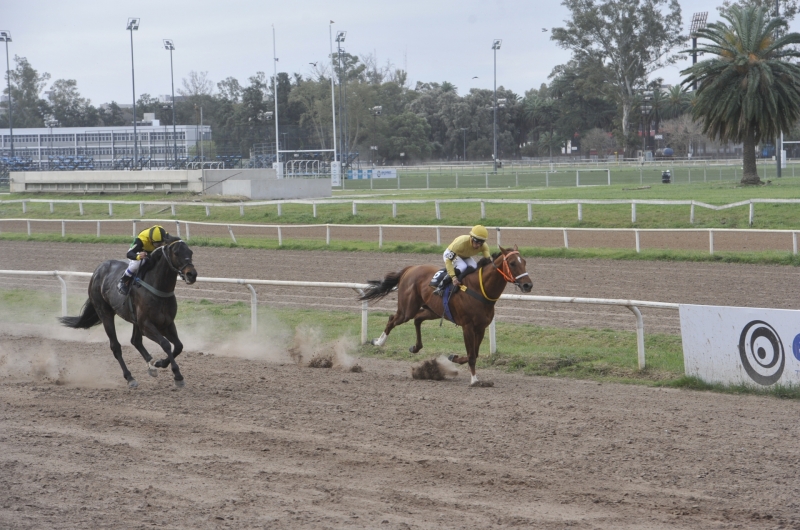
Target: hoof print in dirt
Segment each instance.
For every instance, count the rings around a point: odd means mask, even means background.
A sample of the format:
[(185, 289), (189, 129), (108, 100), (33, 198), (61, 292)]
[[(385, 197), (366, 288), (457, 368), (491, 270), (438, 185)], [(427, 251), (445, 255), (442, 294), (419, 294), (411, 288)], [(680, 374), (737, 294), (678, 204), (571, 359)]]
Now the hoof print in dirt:
[(313, 358), (308, 362), (308, 367), (313, 368), (329, 368), (333, 367), (333, 360), (331, 356), (325, 355), (321, 355)]
[(493, 387), (495, 384), (491, 381), (483, 381), (479, 380), (474, 382), (469, 385), (471, 387)]
[(448, 376), (454, 376), (458, 375), (458, 371), (454, 368), (450, 362), (441, 358), (435, 358), (423, 362), (420, 364), (412, 367), (412, 378), (422, 380), (434, 380), (439, 381), (443, 380)]

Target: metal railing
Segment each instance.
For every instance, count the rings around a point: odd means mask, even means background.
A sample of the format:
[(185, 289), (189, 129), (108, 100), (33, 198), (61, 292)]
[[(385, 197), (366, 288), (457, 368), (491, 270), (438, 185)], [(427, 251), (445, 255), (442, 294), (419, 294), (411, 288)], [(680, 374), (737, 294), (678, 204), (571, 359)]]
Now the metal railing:
[[(662, 309), (679, 309), (679, 304), (670, 303), (630, 300), (569, 297), (558, 297), (527, 295), (503, 294), (499, 299), (522, 301), (556, 303), (569, 303), (616, 306), (626, 307), (635, 315), (636, 323), (638, 368), (642, 371), (646, 366), (644, 343), (644, 323), (639, 307), (646, 307)], [(258, 328), (257, 311), (258, 300), (254, 285), (312, 287), (353, 289), (359, 294), (370, 285), (366, 284), (341, 282), (320, 282), (268, 280), (198, 277), (197, 283), (215, 283), (244, 285), (249, 291), (251, 296), (251, 333), (255, 334)], [(68, 316), (67, 301), (67, 285), (63, 278), (68, 276), (89, 278), (93, 273), (65, 271), (38, 271), (0, 270), (0, 275), (37, 276), (55, 276), (61, 284), (61, 308), (62, 316)], [(369, 306), (367, 301), (361, 301), (361, 344), (366, 343), (368, 339), (368, 316)], [(497, 353), (496, 319), (491, 322), (489, 329), (490, 354)]]

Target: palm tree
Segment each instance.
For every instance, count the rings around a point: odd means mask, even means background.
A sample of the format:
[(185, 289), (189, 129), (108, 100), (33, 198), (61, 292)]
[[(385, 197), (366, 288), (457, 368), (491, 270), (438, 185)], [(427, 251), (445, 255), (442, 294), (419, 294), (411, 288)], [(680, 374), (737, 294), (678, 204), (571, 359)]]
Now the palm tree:
[(692, 95), (684, 88), (679, 85), (671, 87), (666, 93), (663, 108), (662, 117), (668, 119), (677, 118), (686, 113), (691, 111), (692, 103)]
[(800, 43), (800, 34), (794, 32), (775, 38), (776, 29), (786, 26), (782, 18), (769, 18), (765, 8), (733, 6), (721, 15), (727, 22), (716, 22), (697, 32), (698, 37), (709, 40), (710, 44), (698, 46), (697, 51), (716, 57), (698, 63), (680, 73), (686, 77), (681, 84), (687, 86), (696, 83), (698, 87), (692, 111), (694, 118), (702, 121), (704, 134), (713, 139), (743, 143), (743, 169), (742, 184), (760, 184), (755, 157), (756, 144), (763, 139), (773, 139), (783, 131), (789, 131), (800, 115), (800, 67), (786, 60), (800, 57), (800, 52), (790, 46)]

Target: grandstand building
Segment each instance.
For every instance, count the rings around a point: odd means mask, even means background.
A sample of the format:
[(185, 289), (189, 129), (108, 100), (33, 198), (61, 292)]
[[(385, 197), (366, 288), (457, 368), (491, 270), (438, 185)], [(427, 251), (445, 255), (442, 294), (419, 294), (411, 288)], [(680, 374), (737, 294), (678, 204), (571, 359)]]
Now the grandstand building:
[[(27, 166), (27, 170), (92, 169), (125, 169), (133, 166), (134, 152), (134, 126), (107, 127), (71, 127), (13, 128), (14, 158), (17, 166)], [(211, 126), (177, 125), (173, 134), (173, 125), (161, 125), (158, 120), (150, 119), (137, 123), (136, 132), (138, 139), (138, 167), (151, 169), (185, 167), (187, 162), (200, 153), (199, 141), (211, 141)], [(0, 159), (11, 157), (11, 130), (0, 128)]]

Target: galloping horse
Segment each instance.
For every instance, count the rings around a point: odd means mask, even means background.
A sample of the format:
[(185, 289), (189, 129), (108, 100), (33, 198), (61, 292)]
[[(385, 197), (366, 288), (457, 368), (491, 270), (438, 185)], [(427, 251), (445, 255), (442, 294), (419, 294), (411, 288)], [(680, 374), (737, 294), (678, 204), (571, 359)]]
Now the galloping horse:
[[(82, 309), (80, 316), (59, 318), (63, 325), (73, 328), (87, 329), (102, 322), (114, 356), (118, 360), (129, 388), (136, 388), (138, 383), (127, 368), (122, 356), (121, 347), (116, 335), (114, 320), (115, 314), (134, 325), (131, 343), (142, 355), (148, 366), (148, 373), (154, 377), (158, 374), (156, 368), (165, 368), (171, 365), (176, 387), (183, 387), (185, 383), (175, 359), (181, 353), (183, 346), (178, 336), (174, 321), (177, 311), (177, 303), (174, 292), (178, 274), (188, 284), (193, 284), (198, 276), (192, 261), (192, 251), (180, 238), (170, 237), (148, 257), (147, 269), (141, 277), (134, 280), (138, 288), (132, 289), (128, 297), (120, 294), (117, 289), (117, 283), (128, 265), (124, 261), (106, 260), (95, 270), (90, 280), (88, 291), (89, 297)], [(160, 345), (168, 356), (164, 359), (155, 362), (142, 343), (143, 335)]]
[[(532, 281), (526, 270), (526, 264), (515, 245), (513, 249), (500, 248), (500, 252), (493, 255), (492, 259), (484, 258), (478, 263), (478, 272), (463, 278), (461, 290), (454, 290), (450, 298), (449, 307), (454, 323), (462, 327), (467, 356), (450, 355), (448, 359), (459, 364), (469, 363), (472, 385), (478, 382), (475, 365), (486, 329), (494, 318), (495, 303), (501, 295), (507, 283), (513, 283), (528, 293), (532, 288)], [(371, 286), (360, 296), (360, 300), (380, 300), (396, 287), (398, 294), (398, 311), (390, 318), (382, 335), (370, 343), (382, 347), (393, 328), (413, 318), (416, 330), (416, 344), (408, 349), (411, 353), (417, 353), (422, 349), (421, 328), (422, 321), (442, 318), (445, 313), (443, 298), (433, 294), (434, 288), (428, 284), (438, 267), (430, 265), (408, 266), (398, 272), (388, 273), (382, 281), (370, 281)], [(527, 282), (520, 281), (527, 276)]]

